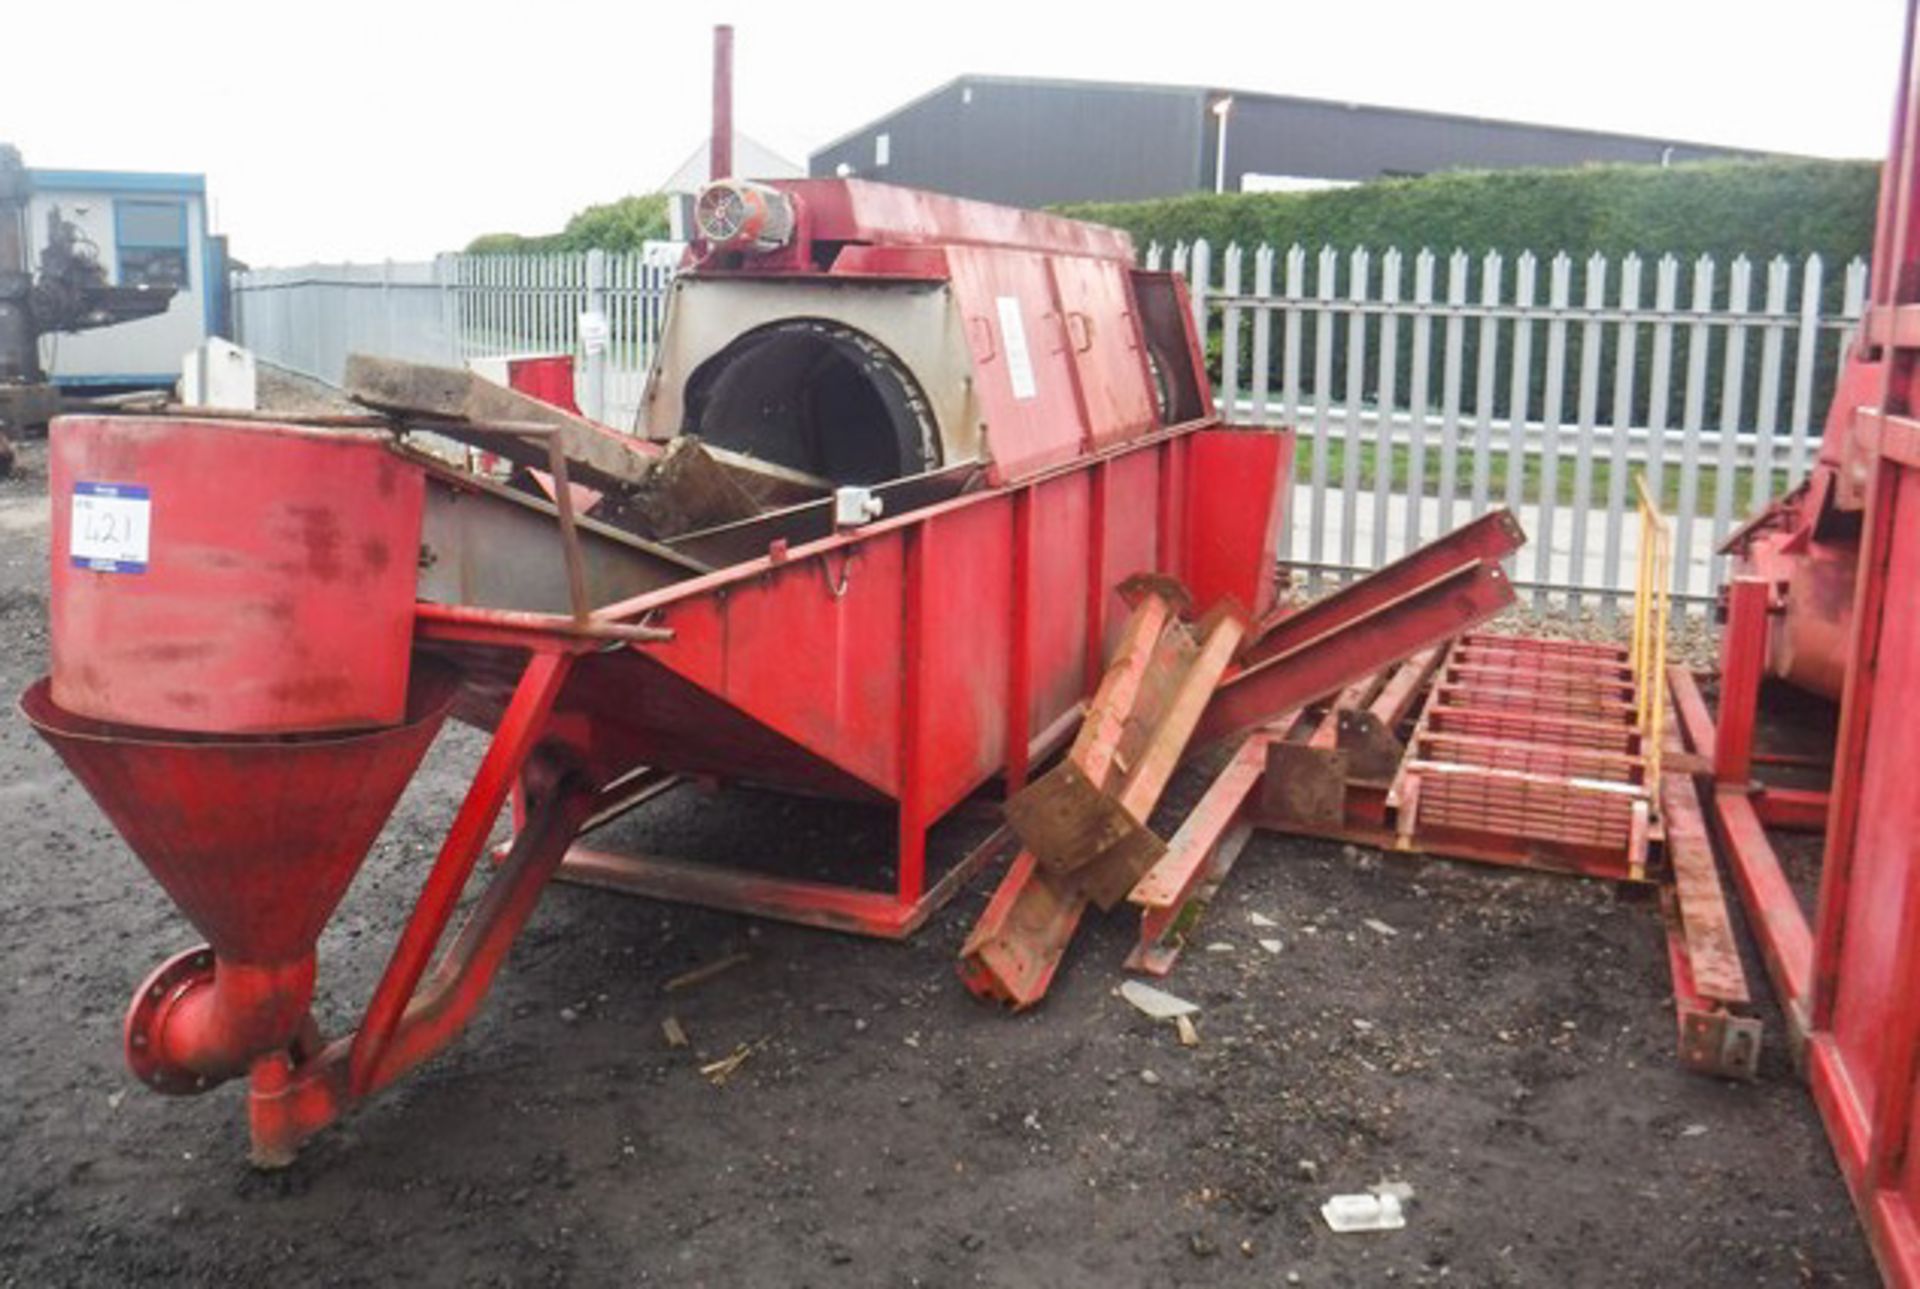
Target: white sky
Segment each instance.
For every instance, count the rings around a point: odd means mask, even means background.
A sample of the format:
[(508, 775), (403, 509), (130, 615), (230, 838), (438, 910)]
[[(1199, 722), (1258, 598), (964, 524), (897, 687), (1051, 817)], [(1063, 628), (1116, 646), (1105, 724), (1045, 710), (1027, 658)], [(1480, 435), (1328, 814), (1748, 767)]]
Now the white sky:
[(30, 167), (203, 171), (234, 254), (256, 265), (339, 259), (423, 258), (485, 231), (552, 232), (582, 205), (656, 187), (707, 135), (711, 24), (736, 24), (736, 126), (794, 159), (956, 75), (969, 72), (1199, 84), (1454, 111), (1823, 155), (1879, 156), (1884, 150), (1901, 34), (1901, 0), (1271, 0), (1211, 6), (988, 0), (927, 4), (707, 3), (422, 3), (343, 0), (300, 4), (95, 0), (80, 9), (23, 0), (8, 5), (0, 86), (0, 137), (20, 146)]

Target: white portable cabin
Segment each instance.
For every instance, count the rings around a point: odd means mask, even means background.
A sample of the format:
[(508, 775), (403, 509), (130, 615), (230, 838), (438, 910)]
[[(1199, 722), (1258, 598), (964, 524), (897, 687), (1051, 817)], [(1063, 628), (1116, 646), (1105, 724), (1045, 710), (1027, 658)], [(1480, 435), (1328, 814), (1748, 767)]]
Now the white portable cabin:
[(41, 338), (41, 363), (56, 384), (75, 391), (169, 385), (179, 378), (184, 354), (226, 329), (227, 274), (223, 243), (209, 235), (204, 175), (121, 171), (29, 169), (29, 266), (37, 270), (39, 253), (46, 241), (48, 212), (55, 208), (95, 246), (110, 283), (172, 285), (178, 289), (165, 313), (87, 332), (52, 334)]

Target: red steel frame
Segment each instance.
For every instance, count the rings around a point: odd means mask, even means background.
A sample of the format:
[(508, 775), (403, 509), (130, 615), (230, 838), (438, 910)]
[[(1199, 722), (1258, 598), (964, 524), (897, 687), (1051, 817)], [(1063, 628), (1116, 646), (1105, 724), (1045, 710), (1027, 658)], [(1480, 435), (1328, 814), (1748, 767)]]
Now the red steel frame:
[(1165, 977), (1177, 963), (1185, 944), (1184, 929), (1227, 877), (1254, 829), (1248, 817), (1266, 771), (1269, 734), (1255, 733), (1242, 743), (1170, 840), (1166, 854), (1130, 892), (1127, 900), (1141, 910), (1138, 941), (1124, 964), (1128, 970)]
[(1834, 798), (1811, 950), (1811, 994), (1805, 998), (1807, 1068), (1814, 1095), (1883, 1272), (1899, 1284), (1920, 1284), (1920, 1237), (1914, 1205), (1920, 1197), (1920, 1158), (1913, 1150), (1913, 1094), (1920, 1047), (1920, 867), (1914, 863), (1920, 816), (1910, 780), (1920, 691), (1920, 653), (1908, 608), (1920, 591), (1920, 424), (1909, 420), (1899, 442), (1880, 441), (1869, 494), (1854, 622), (1855, 633), (1842, 709)]
[[(1644, 779), (1624, 651), (1616, 647), (1472, 634), (1454, 643), (1431, 678), (1419, 719), (1393, 782), (1385, 788), (1351, 781), (1345, 792), (1343, 824), (1331, 825), (1288, 818), (1273, 810), (1257, 812), (1260, 827), (1331, 837), (1390, 850), (1419, 850), (1487, 863), (1564, 872), (1617, 881), (1647, 881), (1646, 850), (1652, 840)], [(1565, 836), (1541, 834), (1531, 811), (1602, 808), (1617, 798), (1618, 827), (1605, 835), (1591, 822), (1570, 821)], [(1486, 799), (1484, 809), (1465, 799), (1450, 823), (1427, 817), (1423, 786), (1433, 779), (1443, 791), (1456, 779), (1472, 781), (1469, 797)], [(1426, 672), (1416, 669), (1388, 684), (1427, 681)]]
[[(1681, 667), (1669, 668), (1669, 682), (1687, 747), (1708, 758), (1710, 769), (1709, 811), (1785, 1018), (1789, 1043), (1798, 1054), (1806, 1038), (1812, 981), (1813, 938), (1806, 914), (1767, 835), (1768, 826), (1787, 827), (1803, 820), (1773, 807), (1782, 791), (1753, 783), (1754, 735), (1770, 620), (1774, 608), (1770, 583), (1757, 578), (1737, 577), (1728, 583), (1727, 620), (1723, 631), (1718, 714), (1711, 713), (1692, 673)], [(1825, 801), (1820, 801), (1817, 812), (1824, 821)]]

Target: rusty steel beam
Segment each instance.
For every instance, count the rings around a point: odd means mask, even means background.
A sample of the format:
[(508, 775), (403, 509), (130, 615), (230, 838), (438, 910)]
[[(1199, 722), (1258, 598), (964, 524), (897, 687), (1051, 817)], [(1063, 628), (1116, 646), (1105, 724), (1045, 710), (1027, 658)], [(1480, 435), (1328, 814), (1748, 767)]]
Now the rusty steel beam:
[(1400, 728), (1412, 714), (1444, 652), (1438, 647), (1421, 651), (1396, 667), (1369, 703), (1353, 711), (1340, 711), (1335, 745), (1346, 757), (1346, 772), (1349, 780), (1382, 786), (1392, 779), (1406, 750), (1399, 734)]
[(1697, 1073), (1747, 1080), (1756, 1078), (1763, 1032), (1760, 1020), (1739, 1014), (1699, 994), (1694, 983), (1686, 934), (1671, 891), (1663, 891), (1661, 911), (1674, 993), (1680, 1060), (1684, 1067)]
[(1668, 668), (1667, 687), (1672, 709), (1677, 717), (1677, 728), (1689, 753), (1706, 758), (1706, 771), (1711, 771), (1711, 762), (1716, 740), (1714, 722), (1693, 672), (1684, 666), (1673, 665)]
[(1663, 901), (1682, 1062), (1689, 1070), (1747, 1080), (1757, 1076), (1762, 1033), (1760, 1020), (1739, 1013), (1751, 1000), (1699, 797), (1689, 775), (1668, 773), (1660, 786), (1672, 887)]
[[(1008, 802), (1007, 815), (1027, 847), (1052, 875), (1069, 879), (1105, 910), (1111, 909), (1165, 848), (1144, 825), (1178, 764), (1193, 729), (1244, 634), (1244, 621), (1222, 612), (1201, 626), (1197, 645), (1183, 625), (1169, 624), (1146, 674), (1146, 683), (1133, 709), (1119, 714), (1119, 738), (1097, 741), (1086, 750), (1093, 755), (1111, 755), (1119, 781), (1109, 774), (1104, 789), (1096, 781), (1100, 763), (1072, 756)], [(1135, 733), (1138, 746), (1125, 747), (1127, 733)]]
[(887, 939), (909, 937), (970, 880), (1012, 849), (1012, 832), (1002, 827), (965, 855), (915, 901), (902, 903), (894, 893), (771, 875), (668, 857), (618, 852), (577, 844), (569, 849), (557, 875), (572, 883), (662, 900), (690, 903), (725, 911), (770, 918), (818, 928)]
[[(1812, 1003), (1814, 939), (1808, 916), (1787, 879), (1781, 862), (1769, 839), (1746, 781), (1717, 783), (1709, 800), (1709, 816), (1721, 842), (1740, 898), (1788, 1026), (1788, 1041), (1797, 1054), (1803, 1047)], [(1688, 745), (1716, 757), (1715, 778), (1724, 772), (1718, 757), (1733, 745), (1722, 739), (1691, 670), (1677, 666), (1668, 668), (1669, 689)], [(1755, 655), (1755, 635), (1764, 636), (1766, 616), (1747, 611), (1729, 620), (1722, 651), (1734, 655), (1736, 670)], [(1736, 625), (1750, 638), (1737, 642), (1731, 637)], [(1757, 642), (1763, 657), (1764, 639)]]
[(1419, 652), (1400, 665), (1368, 706), (1368, 712), (1385, 730), (1393, 731), (1411, 715), (1428, 679), (1440, 663), (1444, 651), (1437, 647)]
[[(963, 946), (958, 967), (962, 981), (971, 993), (1021, 1010), (1038, 1002), (1048, 989), (1089, 901), (1069, 875), (1051, 875), (1030, 849), (1019, 852)], [(1175, 583), (1159, 580), (1133, 584), (1133, 607), (1114, 656), (1100, 682), (1080, 730), (1063, 764), (1097, 791), (1107, 788), (1121, 773), (1116, 763), (1129, 730), (1129, 716), (1146, 701), (1151, 706), (1155, 687), (1149, 684), (1149, 670), (1162, 654), (1159, 645), (1169, 626), (1180, 629), (1174, 612), (1184, 596)]]

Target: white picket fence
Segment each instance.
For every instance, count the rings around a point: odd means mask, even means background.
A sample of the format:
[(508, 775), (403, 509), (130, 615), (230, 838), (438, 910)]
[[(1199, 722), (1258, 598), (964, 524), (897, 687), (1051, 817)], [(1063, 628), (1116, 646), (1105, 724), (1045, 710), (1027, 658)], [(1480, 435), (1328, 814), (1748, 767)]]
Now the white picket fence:
[[(1637, 559), (1631, 474), (1642, 471), (1675, 520), (1674, 590), (1683, 606), (1710, 602), (1725, 573), (1716, 549), (1738, 522), (1806, 470), (1839, 349), (1861, 310), (1867, 266), (1855, 259), (1831, 282), (1820, 257), (1720, 264), (1710, 259), (1505, 256), (1229, 247), (1217, 257), (1205, 241), (1146, 251), (1147, 265), (1183, 272), (1219, 375), (1217, 395), (1229, 420), (1298, 427), (1292, 518), (1284, 537), (1289, 561), (1316, 579), (1365, 571), (1498, 504), (1515, 510), (1532, 539), (1511, 572), (1540, 599), (1595, 597), (1610, 609), (1630, 587)], [(615, 426), (634, 425), (673, 272), (634, 253), (538, 256), (445, 256), (426, 264), (315, 266), (235, 275), (238, 338), (270, 359), (336, 382), (353, 350), (455, 365), (478, 355), (566, 352), (578, 356), (577, 397), (583, 409)], [(591, 311), (608, 320), (604, 345), (583, 344), (578, 319)]]
[[(449, 323), (462, 362), (468, 357), (514, 353), (571, 353), (579, 358), (576, 396), (584, 412), (624, 429), (635, 427), (649, 363), (660, 336), (673, 267), (647, 261), (641, 254), (582, 253), (533, 256), (443, 256), (440, 263), (447, 282)], [(608, 329), (603, 341), (583, 344), (578, 319), (589, 313), (605, 318)]]
[(1228, 246), (1217, 270), (1205, 241), (1147, 251), (1148, 267), (1167, 265), (1188, 276), (1196, 317), (1219, 364), (1218, 399), (1230, 420), (1298, 427), (1288, 559), (1317, 578), (1366, 571), (1496, 504), (1515, 510), (1531, 538), (1512, 573), (1537, 599), (1595, 597), (1609, 610), (1630, 590), (1638, 555), (1631, 474), (1642, 471), (1675, 520), (1674, 591), (1683, 604), (1704, 605), (1717, 592), (1726, 571), (1717, 550), (1736, 524), (1805, 470), (1823, 415), (1836, 354), (1861, 311), (1867, 265), (1853, 260), (1832, 292), (1819, 256), (1766, 262), (1699, 260), (1553, 256), (1543, 267), (1534, 254), (1506, 257), (1404, 252)]

